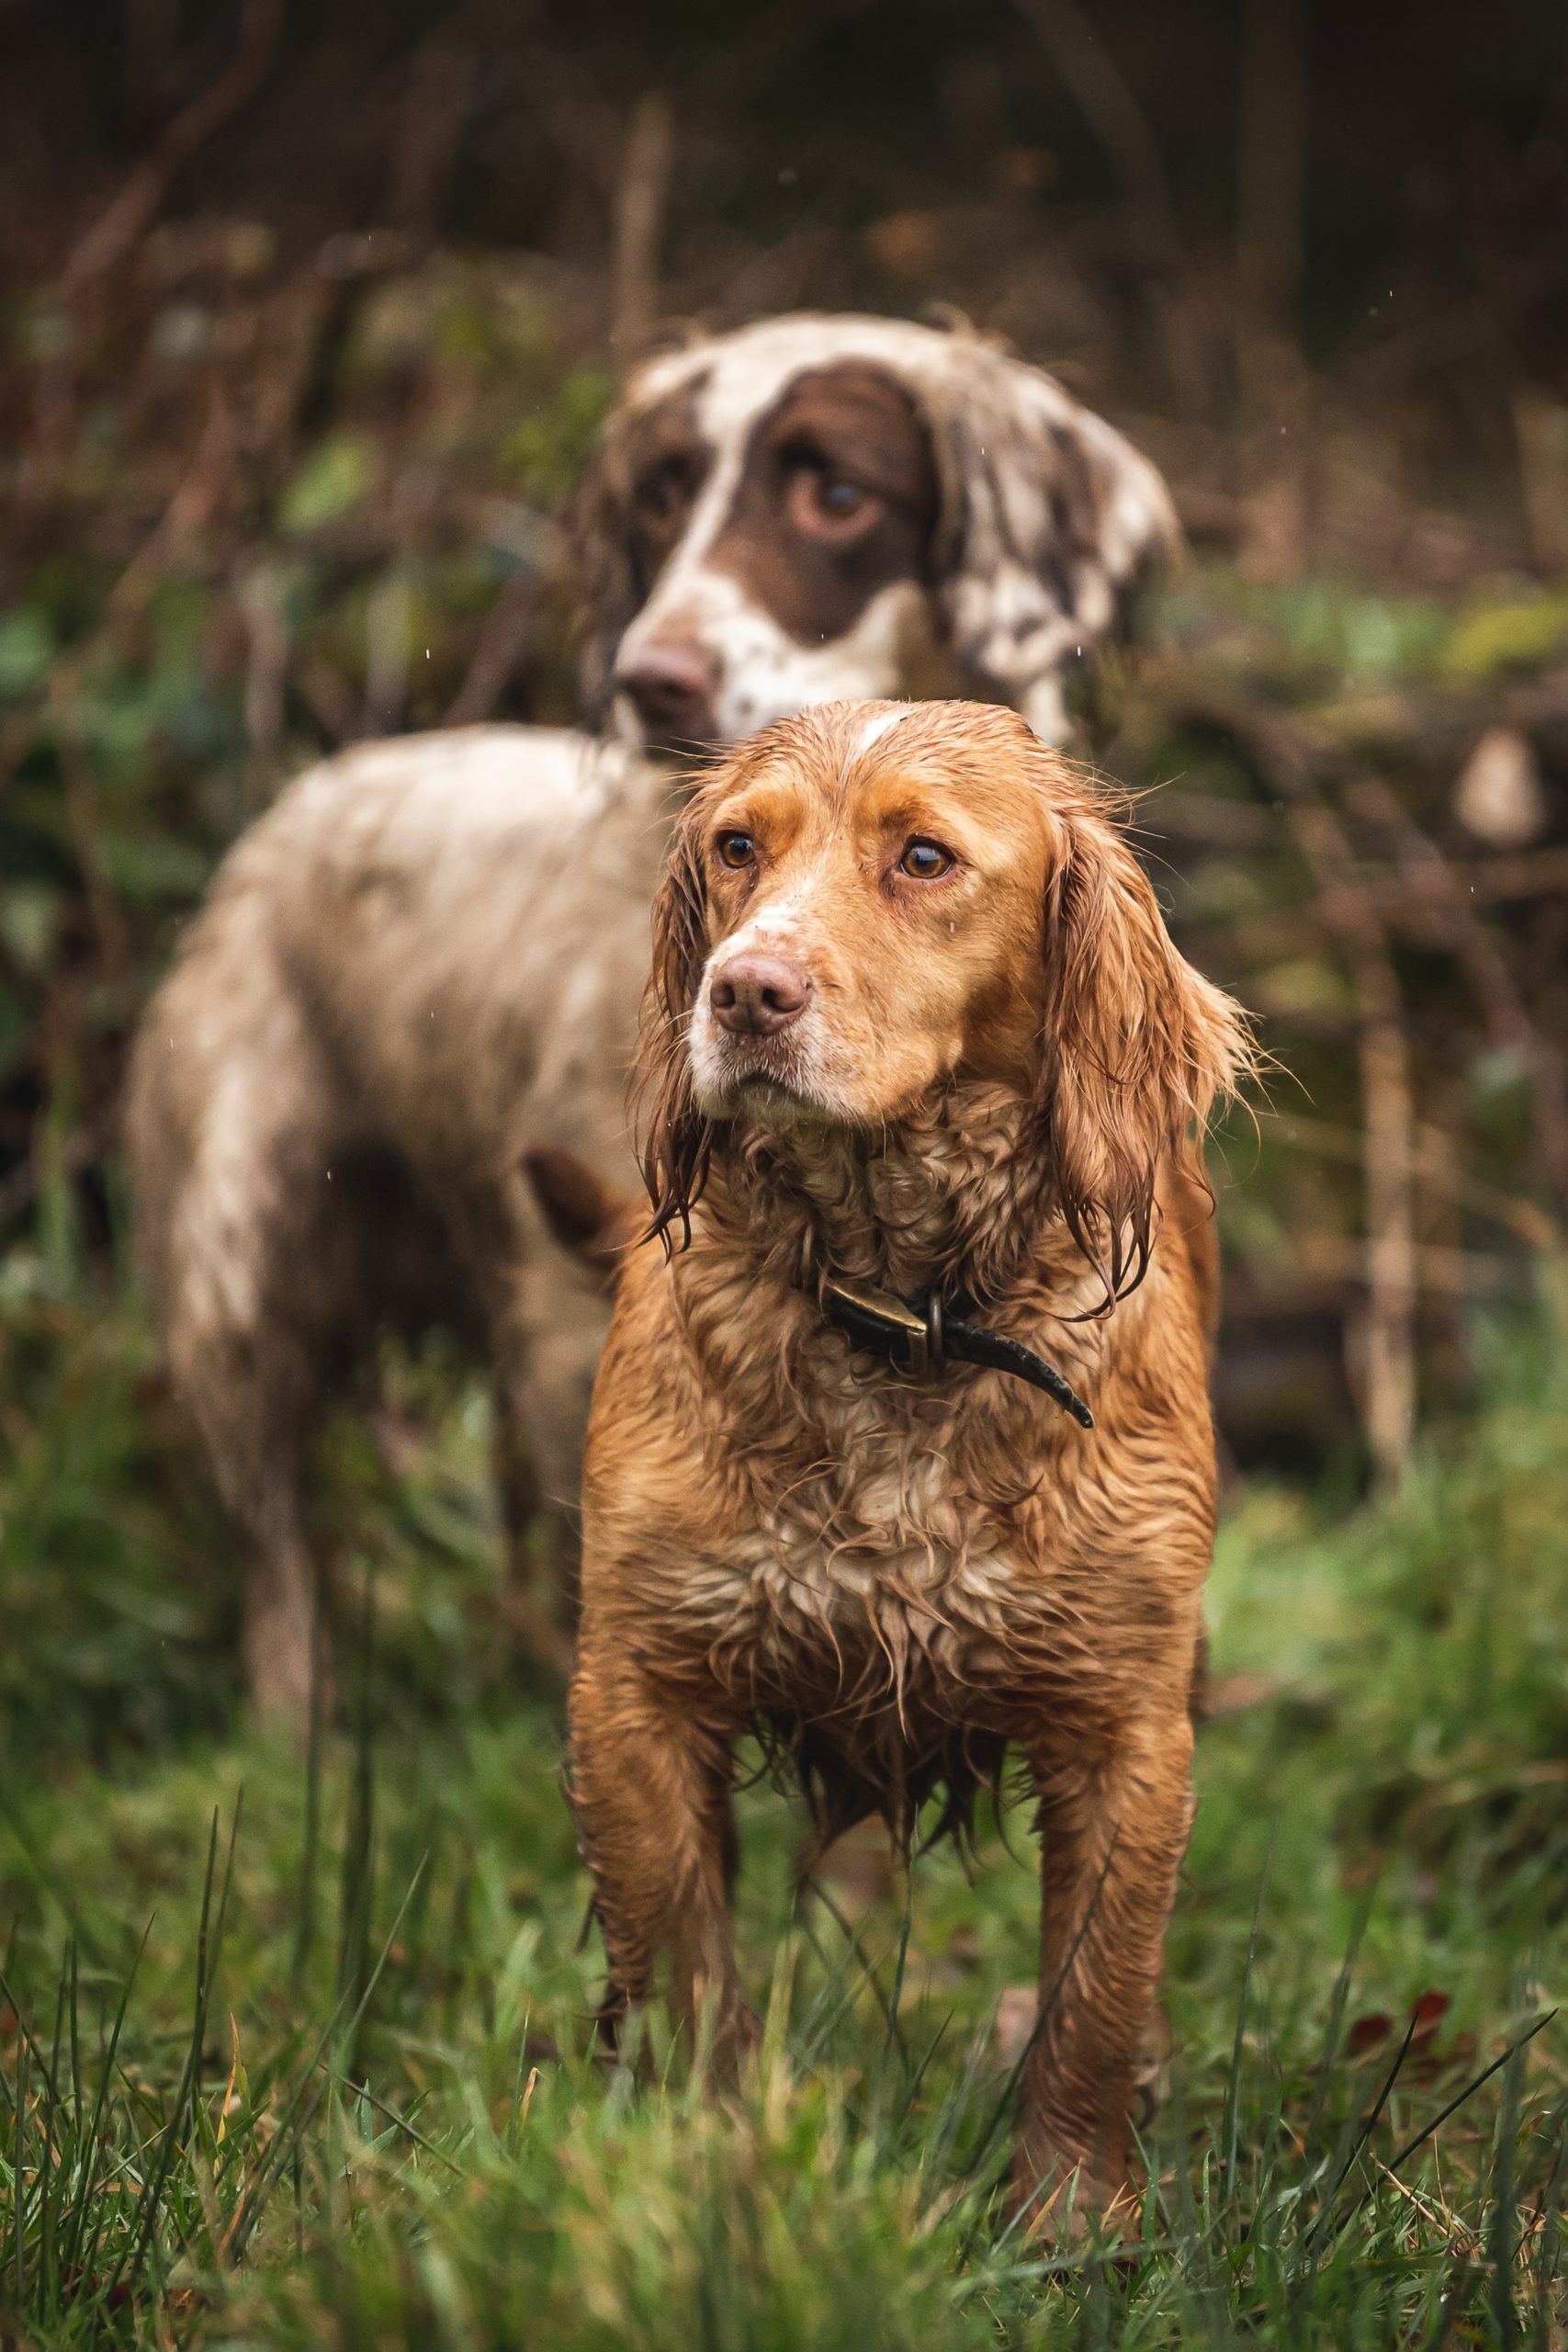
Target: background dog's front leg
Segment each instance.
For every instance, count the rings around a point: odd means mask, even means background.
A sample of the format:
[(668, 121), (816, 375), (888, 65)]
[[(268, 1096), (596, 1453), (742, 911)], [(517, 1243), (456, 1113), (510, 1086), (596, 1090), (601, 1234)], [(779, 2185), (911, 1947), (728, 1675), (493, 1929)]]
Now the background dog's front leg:
[(728, 1893), (735, 1860), (729, 1738), (721, 1725), (702, 1723), (687, 1694), (661, 1690), (633, 1666), (590, 1641), (584, 1646), (570, 1697), (572, 1800), (583, 1854), (592, 1873), (610, 1972), (610, 2013), (651, 1997), (662, 1968), (672, 2010), (695, 2049), (710, 2011), (715, 2066), (730, 2071), (753, 2036), (735, 1973), (728, 1919)]
[[(1043, 1883), (1039, 2021), (1021, 2085), (1013, 2188), (1021, 2204), (1104, 2210), (1128, 2187), (1131, 2143), (1130, 2112), (1143, 2039), (1158, 1989), (1165, 1935), (1191, 1821), (1191, 1725), (1184, 1709), (1161, 1721), (1133, 1724), (1094, 1760), (1033, 1758), (1040, 1797)], [(1076, 2192), (1066, 2185), (1074, 2169), (1079, 2176)]]

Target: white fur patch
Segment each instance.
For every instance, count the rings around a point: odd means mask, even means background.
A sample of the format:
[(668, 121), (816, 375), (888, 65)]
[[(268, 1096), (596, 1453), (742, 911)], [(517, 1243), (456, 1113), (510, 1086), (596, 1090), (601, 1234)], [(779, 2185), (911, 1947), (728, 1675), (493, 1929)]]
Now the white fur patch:
[(906, 707), (896, 707), (872, 715), (864, 721), (856, 738), (855, 750), (858, 754), (865, 754), (894, 728), (901, 723), (909, 714)]

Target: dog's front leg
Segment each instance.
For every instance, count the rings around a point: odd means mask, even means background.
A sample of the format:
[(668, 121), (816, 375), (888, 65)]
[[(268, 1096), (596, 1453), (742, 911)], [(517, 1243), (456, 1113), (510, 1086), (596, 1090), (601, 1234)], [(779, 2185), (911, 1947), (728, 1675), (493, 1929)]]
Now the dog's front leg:
[(1131, 2110), (1143, 2040), (1157, 1993), (1166, 1931), (1191, 1821), (1191, 1724), (1184, 1708), (1128, 1725), (1092, 1758), (1032, 1758), (1040, 1795), (1043, 1881), (1039, 2018), (1021, 2083), (1014, 2180), (1015, 2198), (1025, 2210), (1043, 2208), (1060, 2229), (1069, 2207), (1076, 2217), (1110, 2209), (1129, 2194)]
[(755, 2036), (736, 1977), (728, 1917), (728, 1894), (736, 1853), (730, 1805), (731, 1759), (728, 1732), (719, 1722), (705, 1721), (690, 1692), (661, 1687), (637, 1666), (594, 1640), (590, 1628), (581, 1647), (570, 1704), (572, 1799), (581, 1849), (592, 1875), (610, 1971), (609, 2017), (651, 1997), (664, 1971), (671, 2007), (694, 2049), (710, 2046), (715, 2070), (730, 2074)]

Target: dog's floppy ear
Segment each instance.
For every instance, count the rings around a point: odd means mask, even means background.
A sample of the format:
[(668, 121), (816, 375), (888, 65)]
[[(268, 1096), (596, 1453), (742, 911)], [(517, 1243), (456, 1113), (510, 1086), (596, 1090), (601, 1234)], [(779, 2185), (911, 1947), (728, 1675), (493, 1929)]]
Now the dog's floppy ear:
[(584, 714), (592, 726), (601, 725), (608, 707), (610, 683), (621, 639), (641, 607), (647, 586), (638, 574), (630, 524), (630, 485), (625, 428), (618, 408), (603, 424), (583, 473), (567, 503), (559, 526), (566, 544), (578, 652), (579, 684)]
[(648, 451), (647, 436), (671, 404), (691, 409), (705, 368), (699, 347), (705, 339), (694, 333), (645, 356), (627, 377), (600, 430), (582, 474), (562, 516), (578, 641), (579, 685), (587, 722), (599, 727), (607, 716), (615, 662), (622, 638), (650, 595), (658, 568), (634, 529), (634, 489)]
[(1160, 474), (1119, 432), (1069, 396), (1051, 377), (969, 335), (954, 335), (949, 366), (930, 390), (930, 418), (943, 489), (944, 514), (936, 546), (937, 586), (951, 644), (964, 667), (1023, 715), (1044, 741), (1060, 744), (1068, 730), (1062, 681), (1122, 623), (1142, 580), (1181, 549), (1181, 536), (1171, 496)]
[(711, 1124), (698, 1107), (690, 1069), (688, 1044), (691, 1015), (709, 950), (705, 886), (694, 812), (689, 810), (676, 830), (652, 912), (652, 964), (643, 1000), (636, 1084), (639, 1160), (653, 1212), (648, 1236), (659, 1235), (670, 1250), (673, 1227), (680, 1225), (682, 1248), (690, 1240), (690, 1212), (705, 1188), (713, 1140)]
[(1085, 797), (1069, 805), (1061, 820), (1064, 851), (1047, 885), (1043, 930), (1046, 983), (1041, 1082), (1047, 1145), (1054, 1163), (1059, 1204), (1074, 1238), (1105, 1285), (1104, 1312), (1144, 1277), (1154, 1236), (1156, 1189), (1162, 1164), (1173, 1159), (1201, 1170), (1202, 1131), (1215, 1102), (1231, 1094), (1256, 1060), (1246, 1019), (1233, 1001), (1186, 962), (1168, 936), (1153, 888), (1120, 831)]

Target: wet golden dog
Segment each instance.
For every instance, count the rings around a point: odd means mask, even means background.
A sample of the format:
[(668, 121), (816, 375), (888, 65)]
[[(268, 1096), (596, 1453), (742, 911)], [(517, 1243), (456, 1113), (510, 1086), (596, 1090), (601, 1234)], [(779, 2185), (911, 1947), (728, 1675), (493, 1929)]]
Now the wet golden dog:
[[(1037, 1791), (1044, 1855), (1041, 2018), (1022, 2075), (1015, 2178), (1025, 2200), (1077, 2177), (1077, 2209), (1113, 2200), (1128, 2178), (1130, 2097), (1191, 1812), (1190, 1704), (1216, 1484), (1205, 1365), (1214, 1268), (1201, 1130), (1249, 1061), (1243, 1019), (1172, 947), (1147, 878), (1090, 789), (1011, 712), (966, 703), (818, 708), (751, 739), (709, 777), (682, 818), (657, 908), (642, 1050), (653, 1234), (626, 1261), (592, 1414), (584, 1501), (583, 1622), (570, 1709), (574, 1800), (610, 1961), (612, 2011), (665, 1987), (688, 2029), (711, 2004), (721, 2059), (751, 2038), (726, 1927), (733, 1743), (750, 1730), (793, 1756), (823, 1837), (879, 1811), (904, 1839), (928, 1796), (956, 1828), (1015, 1743)], [(995, 1339), (1052, 1359), (1081, 1418), (1008, 1373), (963, 1358)]]

